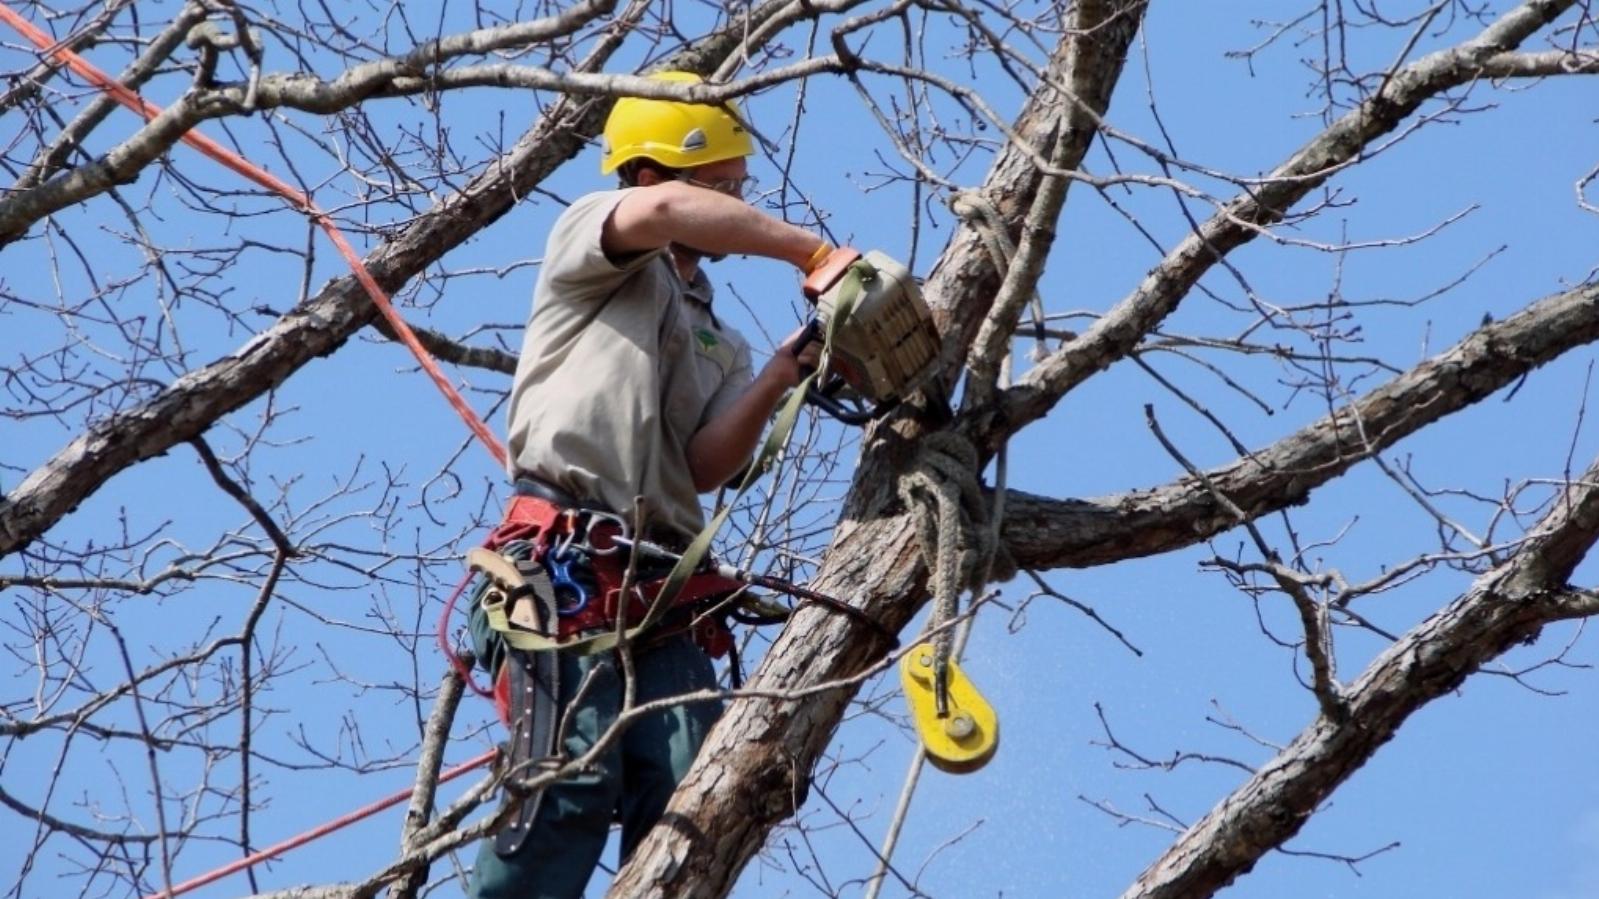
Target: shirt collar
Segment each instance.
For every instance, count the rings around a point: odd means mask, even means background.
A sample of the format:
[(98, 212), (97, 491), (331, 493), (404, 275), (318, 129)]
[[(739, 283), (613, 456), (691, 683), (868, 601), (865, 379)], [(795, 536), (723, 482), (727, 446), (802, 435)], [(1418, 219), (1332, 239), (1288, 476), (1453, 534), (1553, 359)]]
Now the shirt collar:
[(697, 267), (692, 281), (684, 282), (671, 255), (670, 249), (666, 249), (661, 254), (660, 258), (670, 271), (671, 275), (681, 287), (683, 295), (710, 310), (713, 303), (713, 291), (712, 286), (703, 266)]

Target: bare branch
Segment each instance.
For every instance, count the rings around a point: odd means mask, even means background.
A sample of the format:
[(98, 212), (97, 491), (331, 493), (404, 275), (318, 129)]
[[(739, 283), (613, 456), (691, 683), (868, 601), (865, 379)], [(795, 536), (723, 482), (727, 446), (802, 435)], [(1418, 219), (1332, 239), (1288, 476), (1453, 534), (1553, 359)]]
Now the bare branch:
[[(62, 169), (73, 152), (83, 152), (82, 143), (91, 132), (120, 106), (114, 98), (102, 95), (94, 99), (61, 131), (47, 148), (40, 152), (12, 188), (13, 192), (30, 190), (43, 183)], [(190, 28), (205, 17), (205, 10), (198, 4), (186, 4), (168, 26), (150, 42), (144, 53), (118, 76), (118, 81), (130, 88), (136, 89), (150, 80), (181, 45)]]
[(1567, 51), (1563, 50), (1532, 53), (1505, 53), (1496, 55), (1485, 60), (1482, 65), (1482, 76), (1492, 78), (1551, 77), (1576, 74), (1599, 74), (1599, 46)]
[(1198, 280), (1231, 251), (1258, 236), (1258, 227), (1281, 220), (1296, 203), (1339, 171), (1359, 159), (1367, 146), (1399, 125), (1429, 99), (1443, 91), (1481, 78), (1484, 62), (1513, 49), (1573, 5), (1574, 0), (1529, 0), (1501, 17), (1478, 36), (1458, 46), (1433, 53), (1402, 69), (1384, 88), (1332, 124), (1271, 173), (1262, 186), (1239, 195), (1186, 238), (1128, 295), (1077, 339), (1067, 344), (1006, 392), (1001, 409), (968, 425), (968, 432), (990, 446), (1001, 431), (1011, 433), (1047, 413), (1068, 390), (1125, 355), (1174, 310)]
[[(419, 837), (432, 815), (439, 774), (457, 708), (464, 691), (464, 682), (454, 667), (449, 666), (441, 683), (434, 707), (424, 728), (422, 749), (419, 755), (417, 779), (407, 811), (401, 845), (402, 854), (408, 854), (421, 847)], [(416, 899), (427, 880), (428, 869), (425, 864), (408, 873), (389, 894), (396, 899)], [(466, 663), (469, 667), (473, 660), (467, 659)]]
[[(1302, 502), (1311, 491), (1419, 429), (1483, 399), (1571, 349), (1599, 340), (1599, 284), (1545, 297), (1508, 319), (1482, 326), (1459, 343), (1340, 410), (1266, 448), (1206, 472), (1206, 476), (1251, 518)], [(1031, 568), (1073, 567), (1147, 555), (1200, 541), (1235, 525), (1233, 516), (1217, 506), (1209, 490), (1199, 481), (1188, 479), (1149, 491), (1092, 500), (1043, 501), (1015, 491), (1003, 536), (1018, 565)]]
[(1246, 529), (1266, 562), (1265, 566), (1282, 592), (1290, 597), (1299, 613), (1305, 636), (1303, 647), (1313, 671), (1313, 690), (1325, 716), (1336, 719), (1344, 715), (1346, 710), (1341, 688), (1334, 670), (1334, 650), (1326, 606), (1309, 595), (1303, 577), (1281, 563), (1280, 556), (1267, 542), (1248, 514), (1216, 487), (1215, 483), (1189, 461), (1162, 431), (1151, 406), (1145, 405), (1146, 419), (1157, 440), (1191, 477), (1203, 485), (1213, 499)]
[(1458, 687), (1467, 677), (1514, 645), (1533, 640), (1547, 623), (1593, 612), (1593, 594), (1565, 588), (1566, 578), (1599, 537), (1599, 464), (1594, 464), (1534, 530), (1516, 557), (1477, 579), (1470, 590), (1407, 633), (1373, 661), (1345, 693), (1348, 715), (1335, 719), (1322, 714), (1280, 753), (1190, 829), (1139, 877), (1123, 897), (1168, 897), (1208, 895), (1251, 867), (1260, 856), (1293, 836), (1332, 791), (1366, 762), (1418, 708)]

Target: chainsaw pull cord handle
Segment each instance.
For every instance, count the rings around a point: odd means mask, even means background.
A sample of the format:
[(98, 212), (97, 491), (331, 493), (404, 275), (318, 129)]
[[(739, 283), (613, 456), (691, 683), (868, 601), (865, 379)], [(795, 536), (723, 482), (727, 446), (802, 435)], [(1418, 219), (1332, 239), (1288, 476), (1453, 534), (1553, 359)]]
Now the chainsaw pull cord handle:
[(835, 283), (846, 277), (858, 261), (862, 260), (862, 254), (858, 250), (848, 247), (833, 248), (819, 261), (805, 270), (805, 278), (802, 284), (802, 293), (808, 302), (815, 305), (820, 297), (833, 287)]

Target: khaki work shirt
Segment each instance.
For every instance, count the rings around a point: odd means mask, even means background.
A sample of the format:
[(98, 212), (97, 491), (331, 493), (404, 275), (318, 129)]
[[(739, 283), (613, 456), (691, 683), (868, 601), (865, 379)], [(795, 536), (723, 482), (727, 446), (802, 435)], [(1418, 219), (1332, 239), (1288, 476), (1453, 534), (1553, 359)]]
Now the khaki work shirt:
[(737, 330), (721, 325), (711, 313), (711, 287), (703, 272), (685, 285), (664, 250), (614, 261), (600, 247), (603, 226), (626, 189), (587, 194), (563, 213), (551, 232), (536, 288), (511, 395), (509, 433), (512, 476), (527, 473), (628, 516), (636, 495), (648, 498), (651, 522), (691, 536), (703, 527), (704, 517), (688, 466), (687, 447), (696, 430), (729, 407), (753, 380), (750, 347)]

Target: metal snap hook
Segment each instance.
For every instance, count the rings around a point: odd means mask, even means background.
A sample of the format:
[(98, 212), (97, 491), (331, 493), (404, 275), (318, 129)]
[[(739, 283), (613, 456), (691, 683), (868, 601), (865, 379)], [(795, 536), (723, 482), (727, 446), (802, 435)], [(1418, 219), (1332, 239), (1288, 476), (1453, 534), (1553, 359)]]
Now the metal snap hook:
[(589, 601), (589, 593), (582, 583), (572, 577), (571, 565), (580, 558), (580, 554), (570, 550), (570, 539), (550, 554), (545, 563), (549, 573), (556, 602), (557, 615), (565, 617), (577, 614), (585, 609)]

